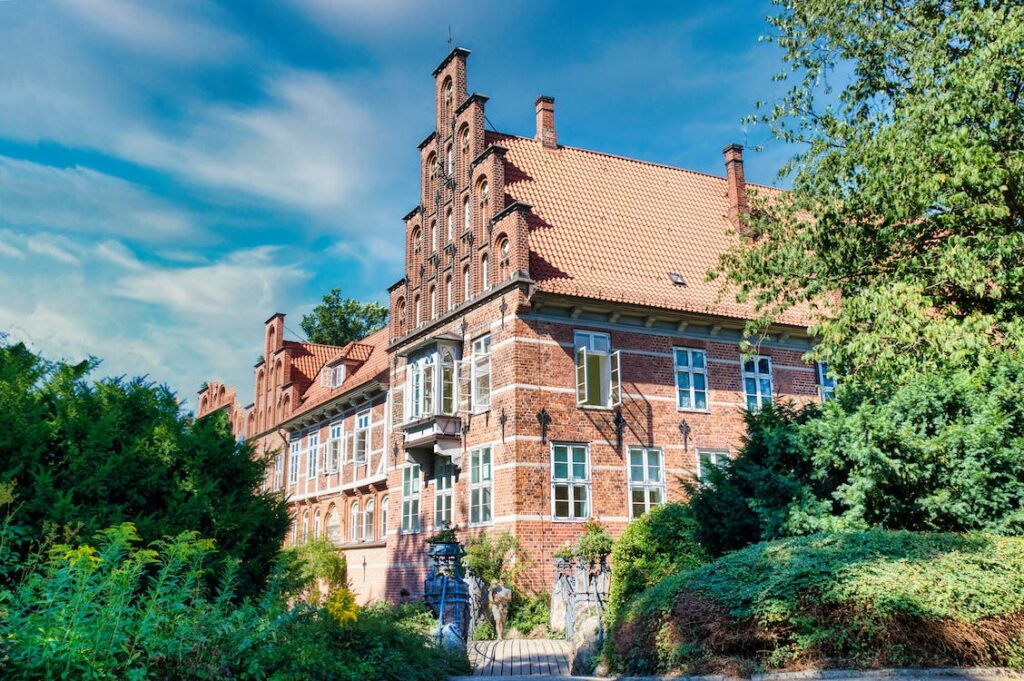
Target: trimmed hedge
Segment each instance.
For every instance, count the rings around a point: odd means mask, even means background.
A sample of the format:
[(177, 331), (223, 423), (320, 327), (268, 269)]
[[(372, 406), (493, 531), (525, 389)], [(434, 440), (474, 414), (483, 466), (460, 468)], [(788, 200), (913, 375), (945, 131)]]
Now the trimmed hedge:
[(741, 673), (757, 670), (814, 667), (954, 666), (1019, 666), (1024, 663), (1024, 538), (876, 530), (867, 532), (818, 535), (756, 544), (698, 568), (672, 575), (628, 602), (611, 633), (615, 661), (626, 672)]

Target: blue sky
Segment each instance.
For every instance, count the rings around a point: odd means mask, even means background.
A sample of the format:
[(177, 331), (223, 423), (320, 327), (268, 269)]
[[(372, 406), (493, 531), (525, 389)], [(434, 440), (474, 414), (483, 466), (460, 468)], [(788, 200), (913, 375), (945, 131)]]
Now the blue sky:
[[(757, 42), (771, 8), (767, 2), (520, 3), (320, 0), (238, 1), (0, 0), (0, 330), (55, 358), (101, 357), (103, 375), (146, 374), (192, 400), (201, 380), (215, 378), (239, 385), (242, 400), (251, 398), (252, 366), (261, 351), (262, 322), (275, 311), (286, 312), (291, 330), (330, 287), (366, 300), (386, 301), (386, 287), (402, 275), (402, 219), (417, 201), (417, 144), (430, 130), (433, 112), (431, 71), (446, 54), (449, 25), (458, 45), (470, 49), (469, 89), (489, 95), (488, 118), (499, 131), (533, 135), (533, 100), (542, 93), (556, 97), (559, 142), (722, 175), (721, 146), (734, 140), (750, 146), (769, 142), (766, 129), (740, 125), (757, 101), (778, 92), (770, 77), (780, 66), (777, 48)], [(770, 184), (788, 150), (769, 144), (765, 152), (747, 157), (747, 179)]]

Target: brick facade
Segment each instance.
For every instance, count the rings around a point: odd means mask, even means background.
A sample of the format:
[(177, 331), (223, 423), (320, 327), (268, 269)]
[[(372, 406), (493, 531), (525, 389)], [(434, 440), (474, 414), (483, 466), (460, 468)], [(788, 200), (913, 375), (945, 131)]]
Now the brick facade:
[[(702, 451), (706, 461), (736, 452), (743, 435), (743, 409), (760, 389), (765, 399), (818, 399), (817, 370), (801, 358), (812, 345), (798, 311), (760, 340), (756, 359), (741, 355), (742, 328), (752, 310), (717, 294), (702, 276), (723, 250), (739, 242), (748, 189), (744, 182), (740, 147), (727, 146), (725, 179), (558, 145), (553, 98), (536, 100), (537, 135), (525, 138), (484, 130), (486, 97), (467, 92), (467, 50), (455, 49), (435, 71), (435, 129), (420, 145), (420, 203), (405, 216), (405, 275), (389, 289), (391, 316), (388, 328), (359, 343), (336, 349), (283, 340), (283, 314), (267, 320), (264, 361), (256, 367), (254, 404), (242, 409), (225, 387), (212, 382), (200, 397), (200, 415), (226, 409), (237, 432), (274, 457), (266, 485), (288, 495), (295, 523), (287, 543), (318, 533), (337, 543), (348, 559), (350, 578), (362, 601), (418, 595), (426, 572), (425, 543), (440, 519), (435, 509), (448, 510), (462, 537), (503, 529), (519, 536), (530, 559), (523, 579), (532, 589), (549, 589), (553, 578), (552, 553), (578, 536), (587, 518), (597, 518), (617, 536), (632, 517), (636, 499), (681, 499), (682, 481), (698, 475)], [(676, 361), (700, 363), (684, 378), (704, 388), (680, 397)], [(556, 485), (555, 477), (577, 468), (554, 465), (560, 457), (584, 457), (579, 478)], [(353, 435), (367, 413), (365, 460), (352, 461)], [(337, 471), (326, 469), (333, 435), (340, 435), (344, 459)], [(322, 377), (343, 363), (346, 377), (337, 386)], [(310, 477), (310, 451), (320, 457), (315, 476)], [(587, 503), (554, 503), (565, 495)], [(630, 469), (635, 455), (646, 465)], [(646, 470), (647, 481), (630, 479)]]

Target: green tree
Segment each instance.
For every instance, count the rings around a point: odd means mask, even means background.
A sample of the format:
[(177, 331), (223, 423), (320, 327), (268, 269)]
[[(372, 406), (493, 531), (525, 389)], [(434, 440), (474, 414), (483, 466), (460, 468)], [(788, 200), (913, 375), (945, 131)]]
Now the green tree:
[(711, 471), (700, 485), (691, 485), (690, 509), (696, 521), (695, 537), (712, 555), (719, 555), (755, 542), (818, 532), (878, 528), (920, 531), (1024, 533), (1024, 407), (1018, 388), (1024, 380), (1024, 358), (1014, 353), (1000, 353), (976, 367), (952, 368), (912, 376), (890, 394), (880, 395), (868, 390), (846, 391), (819, 409), (817, 404), (798, 409), (786, 404), (769, 406), (756, 415), (749, 415), (747, 440), (735, 460)]
[(300, 324), (310, 342), (331, 345), (343, 346), (350, 342), (357, 341), (377, 331), (386, 325), (388, 317), (388, 308), (375, 302), (362, 303), (354, 298), (341, 298), (341, 289), (335, 288), (329, 293), (323, 296), (323, 300), (309, 314), (304, 315)]
[(4, 570), (0, 582), (15, 580), (27, 554), (46, 541), (72, 542), (124, 521), (134, 523), (142, 542), (150, 543), (191, 530), (214, 542), (214, 568), (239, 560), (238, 582), (242, 593), (253, 593), (262, 585), (272, 565), (289, 522), (285, 503), (279, 496), (260, 491), (267, 461), (255, 457), (249, 447), (235, 440), (225, 417), (217, 415), (196, 422), (182, 414), (176, 397), (166, 386), (157, 386), (141, 378), (88, 381), (88, 376), (98, 363), (94, 359), (74, 365), (47, 361), (28, 350), (23, 344), (0, 345), (0, 412), (5, 420), (0, 432), (0, 485), (13, 485), (14, 500), (9, 518), (10, 528), (2, 552)]
[(792, 193), (763, 192), (753, 198), (748, 224), (754, 241), (727, 252), (715, 273), (741, 297), (757, 303), (763, 318), (748, 329), (753, 333), (788, 309), (805, 308), (814, 317), (821, 342), (816, 353), (837, 368), (877, 386), (928, 367), (971, 362), (993, 345), (1019, 347), (1024, 336), (1024, 104), (1024, 8), (1018, 0), (907, 0), (836, 3), (829, 0), (774, 0), (780, 11), (769, 19), (772, 40), (782, 48), (786, 67), (777, 78), (793, 83), (786, 93), (751, 119), (767, 123), (776, 138), (801, 149), (779, 174), (792, 180)]

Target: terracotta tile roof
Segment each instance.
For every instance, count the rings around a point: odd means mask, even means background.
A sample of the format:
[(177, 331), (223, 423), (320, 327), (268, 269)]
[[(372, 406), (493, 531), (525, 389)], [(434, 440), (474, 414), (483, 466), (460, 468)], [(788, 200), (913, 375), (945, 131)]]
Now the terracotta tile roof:
[(340, 347), (329, 345), (285, 340), (283, 343), (285, 347), (291, 348), (292, 380), (299, 388), (300, 392), (304, 392), (310, 385), (315, 382), (320, 370), (324, 365), (338, 354)]
[(304, 391), (299, 404), (289, 418), (310, 409), (375, 379), (386, 382), (388, 374), (388, 329), (386, 327), (359, 341), (348, 345), (339, 354), (337, 346), (320, 346), (333, 349), (332, 359), (344, 358), (363, 362), (353, 370), (347, 373), (341, 386), (332, 389), (321, 384), (316, 375)]
[[(487, 141), (507, 148), (505, 178), (508, 201), (519, 200), (532, 205), (530, 224), (531, 274), (542, 291), (675, 310), (745, 319), (753, 317), (753, 306), (737, 304), (733, 296), (726, 295), (718, 303), (719, 283), (706, 281), (706, 273), (715, 266), (721, 253), (738, 242), (727, 216), (726, 178), (564, 146), (555, 150), (545, 149), (534, 139), (489, 132)], [(807, 323), (803, 311), (792, 311), (779, 321), (803, 326)], [(671, 282), (668, 272), (680, 273), (687, 284), (682, 287)], [(765, 191), (777, 191), (766, 187), (753, 187)]]

